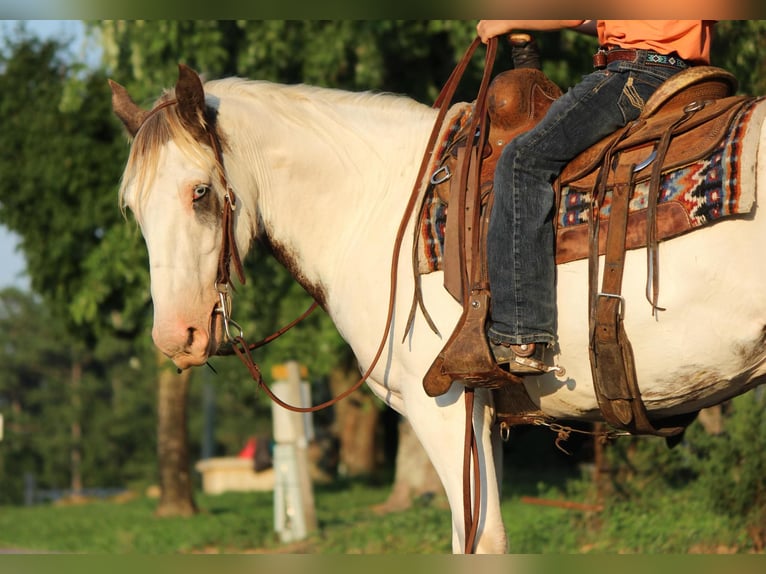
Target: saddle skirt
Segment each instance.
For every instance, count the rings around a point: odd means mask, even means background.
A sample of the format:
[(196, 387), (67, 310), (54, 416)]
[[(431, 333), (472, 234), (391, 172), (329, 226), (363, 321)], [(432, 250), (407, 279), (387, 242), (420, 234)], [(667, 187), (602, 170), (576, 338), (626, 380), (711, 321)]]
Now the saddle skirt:
[[(657, 203), (657, 239), (666, 240), (730, 216), (748, 214), (755, 206), (755, 154), (766, 107), (757, 105), (763, 99), (726, 95), (731, 90), (730, 73), (705, 66), (677, 74), (650, 99), (643, 114), (625, 133), (609, 136), (575, 158), (564, 170), (555, 185), (558, 210), (556, 220), (556, 262), (560, 264), (586, 258), (589, 252), (588, 219), (600, 169), (607, 150), (622, 163), (635, 164), (634, 189), (631, 197), (626, 249), (636, 249), (646, 245), (646, 223), (650, 176), (653, 166), (652, 153), (663, 134), (674, 125), (672, 138), (663, 159), (660, 193)], [(538, 70), (508, 70), (495, 78), (489, 92), (490, 129), (481, 176), (484, 204), (492, 191), (494, 166), (503, 146), (514, 136), (531, 128), (560, 93)], [(424, 193), (415, 256), (417, 273), (424, 274), (444, 269), (449, 180), (457, 149), (465, 145), (468, 136), (465, 132), (473, 107), (469, 102), (452, 105), (442, 127), (430, 172), (434, 174)], [(602, 229), (606, 232), (610, 211), (610, 191), (617, 182), (615, 173), (625, 172), (614, 164), (605, 181), (606, 194), (601, 204), (600, 213)], [(601, 233), (601, 254), (606, 233)], [(675, 125), (685, 114), (689, 117)]]

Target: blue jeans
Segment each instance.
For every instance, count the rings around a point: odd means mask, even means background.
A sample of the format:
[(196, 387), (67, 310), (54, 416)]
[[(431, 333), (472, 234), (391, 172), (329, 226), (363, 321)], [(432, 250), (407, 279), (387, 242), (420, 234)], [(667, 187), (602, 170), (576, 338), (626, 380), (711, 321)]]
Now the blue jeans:
[(556, 314), (554, 210), (555, 201), (552, 183), (569, 161), (582, 151), (638, 117), (647, 99), (663, 81), (678, 72), (680, 68), (647, 62), (646, 57), (651, 52), (640, 51), (635, 62), (615, 61), (604, 69), (589, 74), (553, 103), (540, 123), (508, 144), (498, 160), (494, 180), (495, 197), (488, 230), (487, 256), (491, 296), (491, 319), (487, 333), (491, 340), (512, 344), (537, 343), (554, 344), (556, 340)]

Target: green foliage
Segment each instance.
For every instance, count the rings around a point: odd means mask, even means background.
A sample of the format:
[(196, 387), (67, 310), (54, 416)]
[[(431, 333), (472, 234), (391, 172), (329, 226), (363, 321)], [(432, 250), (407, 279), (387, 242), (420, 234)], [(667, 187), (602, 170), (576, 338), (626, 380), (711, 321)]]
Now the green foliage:
[[(66, 347), (61, 347), (58, 337), (61, 333), (52, 329), (48, 314), (41, 306), (28, 295), (13, 289), (8, 289), (0, 293), (0, 361), (5, 366), (0, 371), (0, 411), (4, 416), (5, 436), (0, 445), (0, 501), (5, 504), (23, 499), (24, 475), (41, 469), (45, 456), (33, 446), (39, 438), (40, 415), (46, 411), (46, 407), (61, 403), (63, 395), (54, 383), (67, 367)], [(51, 405), (42, 399), (46, 388), (53, 393)], [(56, 458), (55, 453), (48, 462)]]
[[(30, 549), (54, 549), (59, 552), (80, 552), (126, 554), (130, 553), (151, 554), (184, 553), (217, 545), (244, 548), (268, 544), (273, 536), (271, 532), (272, 516), (270, 494), (255, 494), (244, 497), (228, 495), (217, 499), (200, 497), (203, 513), (193, 520), (186, 518), (157, 519), (153, 514), (155, 501), (143, 498), (123, 504), (96, 502), (87, 505), (56, 508), (42, 506), (24, 509), (3, 509), (0, 520), (5, 532), (3, 543)], [(242, 508), (248, 508), (250, 512), (242, 512)]]
[[(475, 33), (475, 23), (451, 21), (319, 21), (315, 20), (197, 21), (109, 21), (89, 24), (99, 30), (104, 43), (107, 69), (129, 88), (137, 90), (138, 102), (157, 95), (161, 86), (171, 85), (175, 80), (177, 62), (184, 62), (209, 77), (236, 75), (285, 83), (307, 83), (346, 89), (379, 89), (405, 93), (431, 101), (450, 73), (455, 60), (469, 45)], [(475, 72), (481, 63), (477, 58)]]
[[(122, 504), (96, 501), (86, 505), (65, 507), (3, 508), (0, 514), (0, 545), (60, 552), (121, 554), (170, 554), (200, 552), (238, 553), (260, 549), (277, 551), (282, 545), (273, 529), (273, 501), (271, 492), (227, 493), (215, 496), (201, 495), (196, 497), (201, 513), (194, 518), (157, 519), (153, 514), (154, 502), (142, 497)], [(361, 484), (350, 484), (343, 487), (318, 487), (315, 491), (317, 517), (321, 528), (306, 541), (304, 551), (327, 553), (444, 553), (450, 550), (449, 533), (449, 510), (424, 504), (405, 512), (379, 517), (371, 506), (383, 502), (388, 494), (387, 487), (371, 487)]]
[[(195, 496), (202, 513), (193, 518), (159, 519), (154, 516), (154, 502), (139, 496), (128, 502), (97, 501), (79, 506), (18, 508), (0, 507), (0, 545), (25, 549), (92, 554), (126, 554), (247, 553), (366, 554), (448, 554), (451, 550), (449, 509), (433, 500), (418, 500), (409, 510), (379, 516), (373, 509), (387, 498), (390, 487), (355, 481), (315, 487), (314, 491), (319, 528), (304, 541), (283, 545), (273, 530), (273, 501), (271, 492), (233, 493)], [(609, 503), (600, 514), (524, 503), (515, 493), (504, 498), (501, 511), (506, 522), (510, 551), (514, 554), (573, 554), (606, 553), (680, 554), (725, 551), (748, 552), (752, 548), (745, 529), (736, 521), (720, 516), (696, 498), (696, 493), (649, 491), (641, 501)], [(555, 502), (588, 500), (582, 488), (583, 482), (572, 478), (564, 489), (541, 488), (537, 494)], [(536, 483), (520, 484), (514, 480), (504, 486), (534, 492)], [(547, 479), (555, 469), (539, 474)]]
[[(560, 508), (547, 508), (524, 503), (518, 499), (512, 498), (506, 500), (502, 507), (502, 513), (509, 542), (509, 551), (514, 554), (534, 554), (572, 552), (577, 550), (581, 540), (579, 531), (569, 526), (573, 517), (571, 511)], [(562, 498), (562, 492), (548, 491), (546, 497)]]
[[(752, 545), (746, 534), (749, 528), (766, 529), (766, 465), (763, 454), (766, 444), (766, 423), (763, 414), (766, 407), (766, 395), (759, 389), (736, 398), (727, 404), (723, 434), (709, 435), (698, 421), (689, 426), (682, 443), (669, 450), (662, 439), (640, 438), (618, 441), (608, 449), (608, 459), (615, 472), (612, 488), (609, 536), (615, 539), (625, 538), (624, 524), (628, 513), (639, 513), (647, 521), (639, 530), (653, 539), (642, 541), (640, 548), (661, 552), (687, 544), (714, 539), (711, 533), (723, 531), (731, 533), (727, 540), (718, 536), (718, 543), (741, 548)], [(638, 528), (632, 520), (630, 528)]]
[[(79, 452), (84, 487), (117, 486), (148, 480), (154, 469), (154, 449), (153, 394), (144, 381), (152, 381), (138, 368), (125, 369), (123, 365), (130, 362), (131, 345), (122, 340), (102, 338), (92, 353), (84, 353), (77, 339), (67, 332), (65, 325), (50, 315), (49, 308), (28, 294), (9, 289), (0, 292), (0, 361), (5, 366), (0, 372), (0, 408), (5, 420), (5, 435), (0, 443), (0, 504), (19, 503), (24, 500), (24, 482), (27, 475), (33, 476), (38, 489), (68, 489), (72, 478), (70, 457), (74, 451)], [(81, 433), (72, 433), (75, 424), (81, 429)]]
[[(0, 192), (0, 221), (19, 234), (33, 290), (41, 295), (57, 315), (82, 336), (93, 336), (102, 315), (93, 312), (83, 313), (77, 303), (71, 308), (72, 302), (94, 295), (85, 284), (89, 278), (83, 274), (82, 263), (101, 247), (107, 231), (122, 221), (116, 203), (115, 192), (126, 149), (116, 122), (110, 115), (109, 92), (104, 74), (94, 73), (82, 80), (83, 91), (80, 109), (64, 111), (60, 107), (69, 75), (68, 66), (59, 57), (60, 46), (54, 41), (43, 42), (22, 37), (17, 44), (9, 44), (0, 56), (0, 94), (0, 134), (0, 176), (5, 184)], [(109, 293), (97, 293), (94, 299), (102, 314), (125, 309), (124, 298), (130, 284), (112, 282), (98, 286)]]
[(9, 376), (18, 381), (19, 393), (13, 397), (7, 387), (0, 392), (0, 401), (12, 402), (9, 433), (1, 445), (5, 500), (21, 501), (24, 473), (34, 475), (39, 488), (67, 488), (82, 476), (83, 487), (116, 484), (151, 476), (153, 424), (152, 395), (146, 393), (147, 370), (125, 369), (127, 361), (147, 351), (131, 339), (145, 332), (149, 316), (145, 251), (134, 228), (126, 224), (117, 205), (116, 190), (127, 147), (117, 121), (111, 116), (109, 90), (103, 72), (82, 73), (82, 67), (62, 60), (63, 47), (55, 41), (41, 41), (23, 34), (7, 39), (0, 53), (0, 176), (6, 185), (0, 193), (0, 221), (19, 234), (32, 289), (37, 295), (20, 306), (11, 292), (1, 295), (7, 307)]
[(766, 60), (763, 55), (766, 51), (766, 20), (733, 20), (720, 22), (715, 26), (713, 40), (713, 47), (711, 55), (712, 65), (719, 66), (734, 73), (739, 82), (739, 93), (753, 95), (760, 95), (766, 93)]
[(722, 514), (752, 522), (766, 527), (766, 460), (763, 455), (766, 450), (766, 395), (761, 388), (733, 400), (729, 406), (731, 410), (725, 420), (724, 431), (721, 436), (712, 436), (703, 432), (700, 426), (694, 427), (685, 445), (690, 466), (695, 474), (701, 491), (708, 494), (706, 498), (712, 509)]

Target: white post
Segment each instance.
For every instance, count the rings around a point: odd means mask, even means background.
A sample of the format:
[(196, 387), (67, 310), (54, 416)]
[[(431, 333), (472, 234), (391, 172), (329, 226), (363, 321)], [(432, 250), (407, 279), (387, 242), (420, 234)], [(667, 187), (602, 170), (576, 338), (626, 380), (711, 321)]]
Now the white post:
[[(273, 465), (275, 470), (274, 501), (274, 527), (283, 543), (304, 539), (310, 531), (315, 530), (317, 526), (312, 483), (310, 478), (307, 452), (308, 442), (313, 436), (313, 425), (310, 413), (296, 413), (283, 408), (273, 402), (272, 411), (274, 439)], [(309, 384), (301, 380), (301, 376), (306, 376), (306, 370), (293, 360), (273, 369), (272, 375), (276, 382), (271, 386), (274, 394), (288, 404), (302, 407), (310, 406), (310, 393)]]

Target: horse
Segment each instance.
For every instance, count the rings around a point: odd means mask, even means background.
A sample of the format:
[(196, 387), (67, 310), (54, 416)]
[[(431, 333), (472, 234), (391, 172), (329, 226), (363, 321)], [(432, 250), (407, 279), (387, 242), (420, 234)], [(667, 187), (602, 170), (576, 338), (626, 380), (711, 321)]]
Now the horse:
[[(256, 240), (265, 244), (329, 315), (364, 370), (374, 364), (366, 381), (375, 395), (409, 420), (443, 484), (451, 510), (453, 552), (465, 551), (462, 469), (466, 394), (460, 381), (438, 396), (429, 396), (423, 389), (423, 378), (461, 316), (461, 305), (445, 291), (440, 270), (420, 277), (420, 290), (438, 334), (420, 313), (407, 320), (416, 279), (409, 259), (392, 256), (398, 228), (438, 111), (403, 95), (361, 92), (233, 78), (202, 81), (195, 72), (181, 64), (177, 84), (160, 95), (151, 111), (139, 108), (122, 87), (112, 81), (114, 109), (133, 139), (119, 190), (121, 204), (133, 213), (148, 248), (154, 316), (153, 341), (181, 370), (204, 364), (226, 340), (218, 282), (225, 217), (231, 217), (235, 250), (244, 255)], [(629, 306), (625, 318), (647, 412), (664, 417), (686, 414), (725, 401), (764, 382), (766, 374), (766, 268), (752, 256), (759, 245), (766, 245), (766, 215), (756, 208), (748, 216), (727, 219), (661, 243), (662, 314)], [(554, 360), (566, 369), (522, 380), (530, 399), (553, 420), (601, 421), (588, 356), (588, 263), (580, 260), (557, 265), (558, 339)], [(481, 496), (474, 552), (505, 553), (509, 546), (500, 510), (502, 447), (491, 390), (476, 388), (472, 413)], [(646, 259), (639, 249), (626, 253), (623, 294), (627, 305), (643, 299)], [(757, 182), (766, 181), (766, 147), (760, 145), (754, 166)], [(390, 329), (386, 329), (392, 262), (396, 262), (397, 279), (390, 316)], [(415, 221), (408, 222), (400, 250), (412, 251)]]

